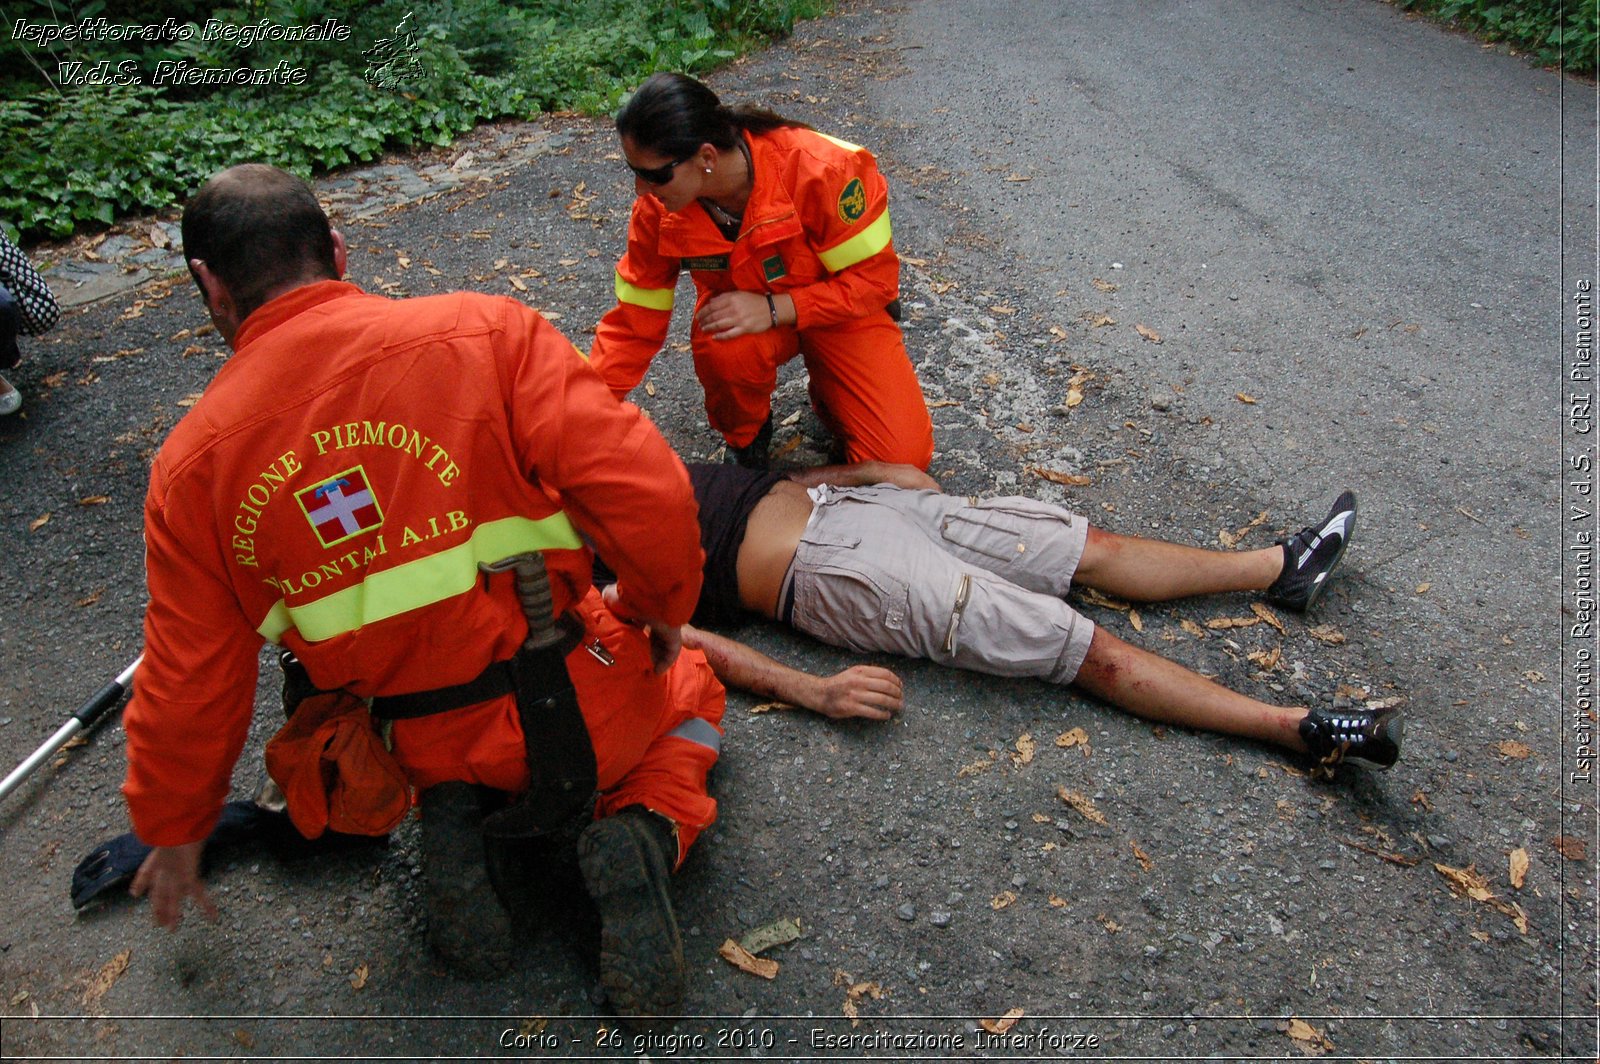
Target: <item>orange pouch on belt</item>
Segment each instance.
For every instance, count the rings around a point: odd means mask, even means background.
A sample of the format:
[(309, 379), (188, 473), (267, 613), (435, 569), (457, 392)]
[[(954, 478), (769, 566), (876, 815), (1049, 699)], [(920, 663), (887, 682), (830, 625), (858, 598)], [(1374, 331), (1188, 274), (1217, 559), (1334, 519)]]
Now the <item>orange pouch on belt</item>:
[(366, 703), (346, 691), (317, 692), (301, 701), (284, 727), (266, 744), (265, 755), (268, 773), (284, 792), (290, 819), (307, 839), (319, 838), (328, 828), (340, 833), (377, 836), (386, 834), (402, 821), (411, 807), (411, 793), (406, 777), (374, 728)]

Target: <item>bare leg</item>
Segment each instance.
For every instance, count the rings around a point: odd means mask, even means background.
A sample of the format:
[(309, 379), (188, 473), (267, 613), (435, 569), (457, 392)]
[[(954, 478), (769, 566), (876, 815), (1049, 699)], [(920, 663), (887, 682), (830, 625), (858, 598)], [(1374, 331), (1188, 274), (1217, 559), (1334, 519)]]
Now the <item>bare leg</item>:
[(1144, 719), (1270, 742), (1300, 752), (1307, 752), (1298, 732), (1298, 724), (1308, 711), (1303, 707), (1281, 707), (1260, 702), (1221, 686), (1177, 664), (1133, 646), (1097, 627), (1089, 650), (1073, 684), (1111, 704)]
[(1148, 539), (1118, 535), (1091, 527), (1073, 582), (1132, 601), (1160, 601), (1208, 593), (1267, 589), (1282, 572), (1284, 555), (1282, 547), (1277, 545), (1252, 551), (1236, 552), (1206, 550)]

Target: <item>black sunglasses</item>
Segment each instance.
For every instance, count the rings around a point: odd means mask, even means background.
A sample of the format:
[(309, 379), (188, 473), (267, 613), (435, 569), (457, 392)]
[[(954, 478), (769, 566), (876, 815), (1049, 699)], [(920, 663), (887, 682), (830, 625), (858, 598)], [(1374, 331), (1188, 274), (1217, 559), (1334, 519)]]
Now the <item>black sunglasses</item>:
[(675, 168), (693, 157), (695, 153), (691, 153), (663, 166), (652, 168), (643, 168), (635, 166), (630, 163), (626, 164), (631, 171), (641, 179), (650, 184), (658, 186), (665, 186), (673, 180)]

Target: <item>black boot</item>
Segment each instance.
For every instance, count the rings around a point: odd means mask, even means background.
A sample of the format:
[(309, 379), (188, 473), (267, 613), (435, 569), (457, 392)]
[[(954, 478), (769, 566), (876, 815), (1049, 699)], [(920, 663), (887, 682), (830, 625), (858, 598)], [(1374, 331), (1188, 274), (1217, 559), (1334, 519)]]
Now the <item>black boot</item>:
[(578, 858), (587, 889), (601, 917), (600, 977), (613, 1009), (622, 1017), (673, 1016), (682, 1003), (686, 979), (682, 943), (670, 897), (668, 880), (678, 853), (673, 823), (639, 806), (631, 806), (616, 815), (591, 824), (578, 839)]
[(510, 919), (490, 883), (481, 828), (484, 814), (479, 788), (463, 782), (444, 782), (421, 792), (423, 886), (428, 915), (428, 945), (459, 974), (469, 978), (495, 978), (509, 971), (512, 961), (512, 931)]
[(769, 452), (773, 429), (772, 415), (769, 413), (765, 421), (750, 444), (740, 447), (727, 445), (724, 457), (724, 464), (735, 464), (743, 468), (759, 471), (766, 471), (769, 467)]

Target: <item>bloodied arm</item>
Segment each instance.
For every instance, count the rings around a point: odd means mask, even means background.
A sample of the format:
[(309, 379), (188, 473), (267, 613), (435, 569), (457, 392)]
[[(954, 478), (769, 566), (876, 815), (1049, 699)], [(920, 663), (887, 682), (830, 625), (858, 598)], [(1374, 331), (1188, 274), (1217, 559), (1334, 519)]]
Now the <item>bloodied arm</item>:
[(729, 687), (744, 690), (759, 697), (773, 699), (813, 711), (834, 719), (859, 718), (886, 721), (903, 708), (902, 682), (895, 673), (877, 666), (858, 665), (826, 678), (791, 668), (744, 644), (688, 625), (683, 628), (684, 646), (701, 649), (719, 680)]

